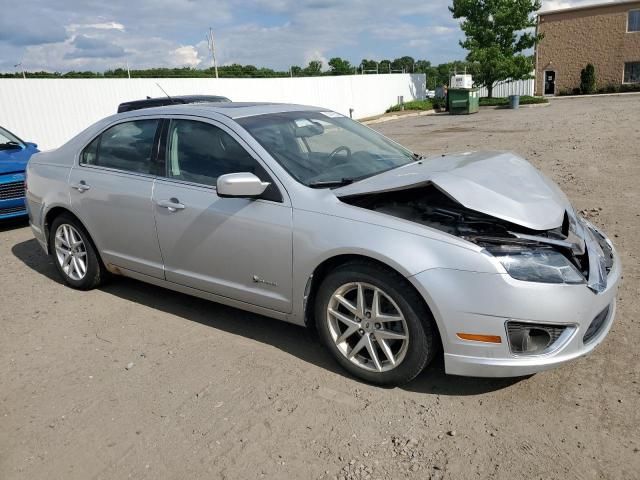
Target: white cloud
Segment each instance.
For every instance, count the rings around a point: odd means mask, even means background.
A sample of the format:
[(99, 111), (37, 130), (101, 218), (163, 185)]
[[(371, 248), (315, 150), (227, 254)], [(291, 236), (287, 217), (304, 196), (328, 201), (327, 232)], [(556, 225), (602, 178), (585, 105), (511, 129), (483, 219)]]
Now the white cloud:
[(203, 60), (199, 56), (198, 50), (192, 44), (187, 46), (182, 46), (177, 48), (170, 53), (170, 62), (177, 66), (196, 67), (201, 64)]

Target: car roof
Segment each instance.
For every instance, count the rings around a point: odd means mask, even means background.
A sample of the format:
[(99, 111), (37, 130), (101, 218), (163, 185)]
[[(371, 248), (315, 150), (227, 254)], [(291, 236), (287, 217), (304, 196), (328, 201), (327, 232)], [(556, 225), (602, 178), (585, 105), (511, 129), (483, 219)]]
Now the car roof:
[(137, 110), (120, 114), (118, 116), (151, 115), (180, 114), (188, 115), (205, 116), (212, 113), (220, 114), (232, 119), (236, 119), (258, 115), (302, 111), (324, 111), (329, 110), (317, 107), (293, 104), (260, 102), (227, 102), (225, 103), (195, 103), (163, 106), (144, 109), (143, 111)]
[(120, 103), (118, 107), (118, 112), (121, 113), (128, 111), (139, 109), (148, 108), (155, 106), (175, 104), (200, 103), (213, 102), (230, 102), (231, 100), (224, 96), (212, 95), (183, 95), (179, 96), (147, 98), (146, 99), (134, 100)]

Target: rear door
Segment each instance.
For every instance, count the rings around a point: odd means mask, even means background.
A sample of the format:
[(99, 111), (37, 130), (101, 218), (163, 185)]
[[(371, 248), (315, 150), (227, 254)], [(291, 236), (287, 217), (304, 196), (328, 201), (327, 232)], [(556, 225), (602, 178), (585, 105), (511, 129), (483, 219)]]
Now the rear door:
[(122, 122), (110, 127), (92, 141), (82, 152), (76, 166), (72, 170), (69, 178), (71, 206), (88, 230), (106, 263), (158, 278), (164, 278), (163, 265), (156, 233), (151, 199), (154, 181), (158, 169), (157, 160), (157, 150), (161, 121), (156, 119), (142, 119)]
[[(166, 177), (156, 179), (153, 198), (158, 237), (165, 264), (166, 279), (172, 282), (277, 311), (291, 312), (292, 276), (292, 211), (287, 196), (283, 195), (275, 180), (249, 151), (238, 136), (223, 124), (175, 118), (169, 124), (166, 143), (161, 149), (166, 159)], [(250, 172), (271, 183), (265, 199), (221, 198), (217, 196), (215, 187), (218, 176), (235, 172)]]

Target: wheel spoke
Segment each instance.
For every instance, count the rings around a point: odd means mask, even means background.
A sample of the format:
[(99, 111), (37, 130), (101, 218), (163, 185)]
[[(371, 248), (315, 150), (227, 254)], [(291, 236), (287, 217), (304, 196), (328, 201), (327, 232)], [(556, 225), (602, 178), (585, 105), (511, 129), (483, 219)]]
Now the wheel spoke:
[(77, 256), (74, 259), (76, 263), (77, 269), (80, 276), (81, 277), (85, 276), (86, 270), (86, 265), (84, 261), (85, 260), (83, 260)]
[(366, 338), (366, 347), (369, 354), (375, 366), (378, 371), (382, 371), (382, 366), (377, 353), (374, 345), (369, 334), (363, 336), (363, 338)]
[(340, 344), (346, 340), (352, 335), (356, 333), (358, 331), (358, 327), (357, 325), (355, 326), (351, 326), (346, 329), (336, 340), (336, 344)]
[(380, 338), (376, 337), (376, 340), (381, 349), (391, 364), (395, 366), (395, 356), (394, 356), (392, 351), (387, 342), (384, 338)]
[(379, 314), (375, 317), (375, 320), (382, 323), (391, 322), (395, 322), (402, 321), (403, 317), (397, 315)]
[(363, 318), (364, 316), (365, 305), (364, 290), (362, 283), (358, 283), (357, 286), (357, 304), (356, 306), (357, 310), (357, 314), (356, 314), (359, 318)]
[(403, 340), (407, 338), (407, 335), (403, 333), (400, 333), (389, 330), (378, 330), (375, 332), (376, 338), (385, 339)]
[(351, 350), (348, 354), (348, 358), (351, 359), (363, 348), (365, 348), (367, 341), (367, 337), (365, 334), (359, 341)]
[(348, 310), (354, 315), (357, 315), (358, 313), (357, 307), (355, 306), (341, 295), (335, 295), (335, 299), (343, 306)]
[(337, 319), (348, 326), (349, 327), (353, 327), (357, 328), (359, 327), (359, 323), (349, 318), (343, 314), (331, 308), (328, 309), (329, 313), (335, 317)]

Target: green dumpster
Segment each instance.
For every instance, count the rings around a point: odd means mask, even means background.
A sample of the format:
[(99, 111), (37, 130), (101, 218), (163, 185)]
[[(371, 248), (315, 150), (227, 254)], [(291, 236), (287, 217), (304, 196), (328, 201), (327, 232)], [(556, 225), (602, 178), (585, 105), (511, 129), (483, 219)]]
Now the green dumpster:
[(450, 114), (466, 114), (477, 113), (479, 110), (479, 94), (478, 89), (456, 89), (452, 88), (448, 90), (449, 102), (449, 110)]

